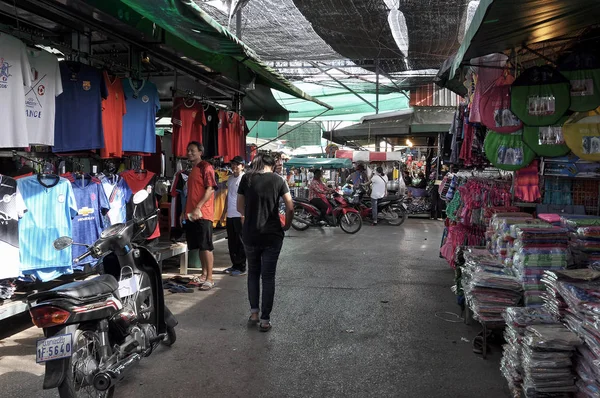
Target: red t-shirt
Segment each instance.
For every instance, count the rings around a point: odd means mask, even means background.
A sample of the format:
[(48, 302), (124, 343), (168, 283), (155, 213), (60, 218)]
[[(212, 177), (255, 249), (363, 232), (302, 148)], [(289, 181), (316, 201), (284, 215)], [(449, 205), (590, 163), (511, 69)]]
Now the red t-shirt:
[[(202, 161), (196, 166), (192, 168), (187, 181), (188, 193), (186, 204), (186, 214), (192, 213), (200, 201), (204, 196), (207, 188), (210, 187), (216, 188), (217, 184), (215, 178), (215, 173), (213, 167), (207, 161)], [(214, 216), (214, 195), (212, 195), (207, 202), (201, 207), (202, 219), (210, 220), (212, 223)]]
[(203, 127), (207, 124), (202, 104), (194, 99), (175, 98), (174, 102), (172, 115), (173, 131), (173, 152), (176, 157), (185, 157), (187, 154), (187, 146), (190, 141), (197, 141), (202, 143)]
[(123, 117), (126, 113), (126, 104), (122, 84), (120, 79), (115, 77), (113, 82), (105, 70), (103, 74), (106, 86), (108, 90), (108, 94), (107, 98), (102, 100), (102, 117), (104, 136), (104, 148), (100, 149), (100, 154), (101, 158), (118, 158), (122, 157), (122, 135)]

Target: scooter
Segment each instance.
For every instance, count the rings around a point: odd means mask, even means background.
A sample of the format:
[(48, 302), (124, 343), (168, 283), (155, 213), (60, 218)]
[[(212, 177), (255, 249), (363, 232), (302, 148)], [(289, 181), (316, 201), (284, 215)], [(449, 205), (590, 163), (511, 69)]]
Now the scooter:
[[(65, 284), (54, 289), (30, 295), (28, 299), (29, 310), (33, 323), (44, 330), (44, 338), (38, 340), (36, 346), (36, 362), (45, 364), (44, 389), (57, 388), (60, 398), (86, 397), (90, 396), (107, 398), (113, 396), (116, 385), (130, 369), (162, 343), (169, 346), (175, 343), (177, 321), (164, 303), (161, 272), (155, 257), (144, 246), (136, 244), (136, 239), (146, 228), (146, 223), (159, 215), (155, 212), (142, 219), (136, 219), (134, 210), (134, 220), (110, 226), (102, 232), (99, 239), (73, 262), (79, 262), (88, 256), (100, 259), (105, 273), (92, 279)], [(69, 237), (60, 237), (54, 243), (55, 250), (63, 250), (76, 243)], [(136, 207), (148, 197), (147, 190), (142, 190), (134, 195), (133, 201)]]
[[(390, 195), (378, 200), (377, 208), (378, 214), (378, 221), (385, 221), (389, 224), (395, 226), (401, 226), (408, 218), (407, 204), (403, 195), (398, 196)], [(372, 210), (370, 198), (366, 195), (367, 191), (363, 186), (360, 186), (353, 191), (351, 202), (361, 215), (363, 219), (372, 220)]]
[(293, 198), (294, 206), (294, 218), (292, 222), (292, 226), (295, 230), (302, 231), (306, 230), (311, 226), (331, 226), (335, 227), (339, 226), (343, 231), (349, 234), (355, 234), (362, 228), (362, 219), (358, 211), (352, 207), (339, 193), (333, 193), (332, 199), (329, 199), (329, 207), (325, 216), (325, 221), (321, 220), (321, 212), (318, 208), (311, 204), (308, 199), (300, 198)]

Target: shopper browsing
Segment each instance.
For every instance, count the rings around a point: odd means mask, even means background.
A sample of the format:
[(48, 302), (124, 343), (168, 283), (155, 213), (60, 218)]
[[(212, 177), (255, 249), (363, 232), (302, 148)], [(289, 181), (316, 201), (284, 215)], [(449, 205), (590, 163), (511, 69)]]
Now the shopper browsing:
[(221, 222), (226, 221), (227, 238), (229, 253), (232, 265), (231, 267), (226, 269), (225, 273), (235, 276), (246, 275), (246, 257), (244, 247), (242, 241), (242, 220), (243, 216), (237, 209), (237, 204), (238, 190), (244, 171), (245, 161), (239, 156), (235, 156), (230, 162), (233, 173), (227, 180), (227, 189), (228, 187), (227, 197), (221, 218)]
[[(283, 243), (284, 231), (290, 228), (293, 217), (293, 202), (285, 180), (273, 172), (275, 165), (274, 157), (264, 154), (260, 154), (255, 157), (250, 168), (242, 178), (238, 190), (237, 209), (243, 216), (243, 238), (248, 264), (248, 296), (250, 304), (251, 314), (247, 324), (252, 325), (259, 324), (259, 330), (265, 332), (271, 330), (270, 316), (274, 300), (276, 266)], [(286, 209), (285, 224), (282, 228), (279, 215), (279, 198), (283, 198)], [(262, 277), (262, 304), (259, 318), (260, 281)]]
[(213, 276), (213, 237), (214, 193), (216, 186), (215, 173), (212, 166), (201, 158), (204, 150), (203, 145), (193, 140), (187, 147), (188, 159), (193, 165), (187, 181), (188, 193), (185, 211), (181, 217), (181, 222), (185, 222), (186, 236), (189, 250), (199, 250), (199, 255), (202, 266), (202, 273), (200, 290), (209, 290), (214, 287)]
[(387, 186), (388, 178), (384, 173), (382, 167), (377, 167), (376, 171), (372, 176), (370, 181), (372, 185), (371, 196), (371, 202), (372, 214), (373, 226), (377, 226), (378, 214), (377, 209), (378, 204), (378, 200), (386, 196), (387, 194)]

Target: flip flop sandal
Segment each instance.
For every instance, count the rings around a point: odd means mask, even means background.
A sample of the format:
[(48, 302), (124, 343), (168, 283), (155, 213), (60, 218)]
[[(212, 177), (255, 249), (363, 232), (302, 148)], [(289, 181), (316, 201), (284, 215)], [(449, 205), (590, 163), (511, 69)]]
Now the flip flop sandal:
[(201, 284), (205, 283), (207, 281), (207, 277), (203, 275), (199, 277), (196, 277), (194, 280), (200, 283)]
[(177, 287), (173, 287), (169, 289), (170, 292), (175, 293), (193, 293), (194, 291), (194, 289), (188, 288), (182, 285), (177, 285)]
[(198, 288), (203, 284), (203, 280), (202, 282), (199, 277), (195, 277), (193, 278), (192, 278), (191, 282), (186, 285), (187, 287), (192, 288)]
[(258, 327), (260, 332), (267, 332), (271, 330), (272, 326), (270, 322), (264, 323), (262, 321), (259, 323), (259, 327)]
[(256, 327), (259, 323), (259, 319), (252, 319), (250, 316), (247, 322), (248, 327)]
[(205, 281), (200, 287), (199, 289), (202, 291), (208, 291), (212, 289), (215, 285), (215, 283), (213, 282)]

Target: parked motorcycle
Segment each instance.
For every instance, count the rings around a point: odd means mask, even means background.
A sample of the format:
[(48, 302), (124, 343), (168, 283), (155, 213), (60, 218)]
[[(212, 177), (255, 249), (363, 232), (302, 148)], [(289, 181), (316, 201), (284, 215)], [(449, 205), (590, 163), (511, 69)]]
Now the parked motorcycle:
[[(406, 199), (402, 194), (398, 196), (387, 196), (378, 200), (378, 221), (385, 221), (389, 224), (395, 226), (401, 226), (408, 218), (407, 204)], [(371, 199), (367, 196), (367, 191), (364, 186), (360, 186), (354, 189), (345, 186), (344, 191), (348, 194), (350, 203), (358, 210), (362, 218), (366, 220), (372, 221), (372, 216)]]
[(299, 231), (303, 231), (307, 229), (311, 226), (320, 226), (327, 225), (335, 227), (339, 226), (344, 232), (351, 234), (357, 233), (362, 228), (362, 219), (358, 211), (352, 207), (340, 194), (334, 192), (333, 198), (329, 200), (331, 206), (328, 212), (325, 216), (325, 222), (321, 218), (321, 211), (316, 207), (310, 203), (308, 199), (300, 198), (293, 198), (294, 204), (294, 218), (292, 222), (292, 227)]
[[(73, 262), (79, 262), (89, 255), (102, 261), (104, 274), (88, 280), (69, 283), (48, 291), (33, 294), (28, 297), (30, 314), (35, 325), (44, 329), (44, 338), (37, 341), (35, 361), (46, 365), (43, 389), (57, 388), (61, 398), (90, 396), (107, 398), (112, 396), (116, 385), (132, 367), (144, 357), (148, 357), (159, 344), (172, 345), (176, 340), (176, 319), (165, 305), (160, 268), (154, 256), (143, 246), (135, 243), (136, 239), (146, 228), (146, 223), (158, 215), (154, 213), (144, 218), (113, 225), (103, 231), (99, 239)], [(76, 243), (70, 237), (61, 237), (54, 242), (55, 250), (62, 250)], [(133, 200), (136, 205), (143, 202), (148, 196), (146, 189), (135, 194)]]

